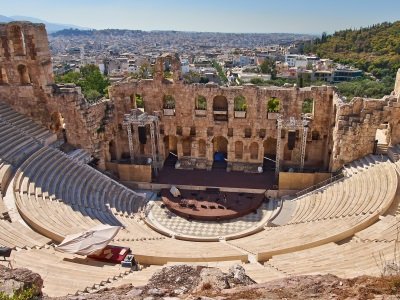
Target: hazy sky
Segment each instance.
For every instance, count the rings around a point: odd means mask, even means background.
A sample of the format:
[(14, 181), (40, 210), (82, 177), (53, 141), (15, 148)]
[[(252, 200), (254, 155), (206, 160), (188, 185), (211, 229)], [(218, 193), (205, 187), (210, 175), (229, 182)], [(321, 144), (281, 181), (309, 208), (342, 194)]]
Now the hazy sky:
[(108, 28), (117, 28), (151, 30), (217, 31), (224, 32), (284, 32), (311, 33), (332, 32), (336, 30), (370, 25), (378, 22), (400, 20), (400, 0), (253, 0), (131, 0), (37, 0), (0, 0), (0, 14), (8, 16), (17, 15), (31, 16), (52, 22), (72, 24), (99, 29)]

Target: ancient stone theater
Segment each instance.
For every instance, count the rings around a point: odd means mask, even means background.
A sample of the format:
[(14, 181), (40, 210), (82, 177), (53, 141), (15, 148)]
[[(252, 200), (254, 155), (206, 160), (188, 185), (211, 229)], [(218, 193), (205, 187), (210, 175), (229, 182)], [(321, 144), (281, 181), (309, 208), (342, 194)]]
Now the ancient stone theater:
[[(111, 85), (108, 98), (89, 104), (78, 87), (71, 84), (55, 84), (46, 30), (43, 24), (12, 22), (0, 25), (0, 246), (12, 250), (10, 262), (18, 267), (26, 267), (45, 276), (44, 291), (52, 297), (91, 292), (102, 288), (130, 283), (141, 286), (160, 266), (178, 263), (213, 265), (224, 269), (236, 263), (241, 265), (257, 283), (298, 274), (330, 273), (345, 277), (382, 273), (373, 258), (380, 253), (390, 256), (398, 243), (396, 228), (399, 224), (400, 120), (400, 70), (393, 93), (380, 99), (355, 98), (347, 102), (330, 86), (298, 88), (262, 87), (251, 85), (228, 87), (215, 84), (187, 84), (183, 79), (178, 55), (169, 53), (157, 58), (152, 79), (127, 78)], [(124, 267), (118, 263), (62, 252), (59, 244), (69, 235), (87, 231), (102, 224), (119, 226), (120, 230), (111, 240), (111, 246), (130, 250), (138, 263), (139, 269)]]

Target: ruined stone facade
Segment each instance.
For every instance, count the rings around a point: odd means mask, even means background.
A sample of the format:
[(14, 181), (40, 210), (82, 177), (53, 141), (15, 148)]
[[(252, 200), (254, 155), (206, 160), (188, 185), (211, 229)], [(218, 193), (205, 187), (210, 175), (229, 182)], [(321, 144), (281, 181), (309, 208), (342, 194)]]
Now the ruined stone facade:
[[(167, 80), (162, 78), (158, 80), (145, 80), (137, 81), (131, 80), (114, 85), (110, 90), (110, 94), (115, 106), (116, 122), (121, 123), (124, 115), (132, 108), (136, 108), (135, 99), (137, 94), (144, 100), (144, 110), (151, 115), (155, 110), (161, 117), (161, 151), (162, 159), (166, 158), (169, 152), (175, 152), (186, 168), (211, 168), (213, 163), (213, 155), (218, 151), (227, 153), (228, 169), (237, 170), (256, 170), (258, 166), (262, 166), (264, 156), (276, 157), (277, 122), (277, 112), (268, 112), (268, 102), (272, 99), (279, 99), (280, 105), (279, 112), (286, 118), (292, 117), (301, 120), (303, 100), (308, 99), (313, 99), (313, 111), (309, 129), (306, 152), (306, 165), (315, 166), (327, 169), (329, 162), (329, 138), (330, 132), (328, 124), (333, 123), (332, 112), (333, 89), (328, 87), (299, 89), (259, 88), (251, 85), (242, 87), (222, 87), (212, 84), (184, 84), (182, 80)], [(285, 161), (287, 165), (299, 165), (300, 137), (301, 132), (297, 132), (296, 142), (293, 150), (288, 150), (288, 131), (284, 129), (281, 151), (281, 156)], [(124, 130), (114, 137), (116, 146), (114, 157), (119, 159), (128, 153), (127, 137)], [(245, 110), (235, 106), (235, 100), (238, 96), (246, 102)], [(199, 97), (206, 100), (201, 109), (196, 107)], [(164, 100), (169, 97), (174, 98), (174, 103), (170, 108)], [(159, 78), (157, 71), (155, 78)]]
[[(105, 131), (104, 126), (107, 118), (110, 114), (112, 109), (107, 100), (99, 102), (93, 105), (87, 103), (78, 87), (70, 86), (58, 86), (54, 84), (53, 72), (46, 30), (44, 24), (34, 24), (27, 22), (13, 22), (0, 26), (0, 37), (1, 41), (0, 50), (0, 101), (6, 102), (19, 112), (24, 114), (59, 134), (59, 139), (65, 135), (68, 142), (78, 147), (83, 148), (97, 157), (103, 156), (99, 151), (102, 147), (101, 143)], [(100, 160), (100, 166), (104, 168), (104, 161)], [(63, 122), (65, 126), (65, 133), (62, 127)]]
[[(291, 118), (299, 121), (305, 115), (309, 121), (305, 157), (305, 167), (333, 171), (337, 170), (344, 164), (374, 151), (376, 130), (382, 123), (388, 126), (388, 144), (400, 143), (400, 73), (393, 94), (382, 99), (368, 99), (356, 98), (349, 103), (344, 103), (332, 87), (289, 88), (245, 86), (239, 87), (224, 87), (213, 84), (187, 84), (182, 80), (179, 57), (167, 54), (157, 58), (153, 79), (143, 80), (127, 79), (112, 86), (109, 91), (110, 99), (91, 104), (87, 103), (78, 87), (54, 85), (48, 41), (44, 25), (16, 22), (0, 26), (0, 101), (5, 101), (16, 109), (58, 133), (60, 138), (65, 137), (70, 144), (88, 151), (98, 159), (99, 168), (106, 169), (106, 163), (128, 161), (130, 156), (127, 131), (123, 124), (124, 116), (137, 107), (138, 98), (144, 103), (144, 111), (151, 115), (157, 114), (160, 119), (160, 138), (156, 142), (161, 165), (170, 153), (177, 155), (180, 168), (195, 169), (212, 169), (216, 152), (225, 154), (227, 170), (257, 171), (264, 161), (264, 157), (276, 158), (277, 133), (277, 119), (278, 112), (286, 123)], [(280, 159), (284, 167), (295, 167), (299, 166), (302, 128), (283, 128), (282, 133)], [(147, 143), (141, 144), (135, 139), (134, 156), (143, 158), (151, 157), (150, 133), (147, 128)], [(292, 150), (289, 135), (294, 137)], [(133, 128), (134, 136), (137, 136), (137, 128)]]

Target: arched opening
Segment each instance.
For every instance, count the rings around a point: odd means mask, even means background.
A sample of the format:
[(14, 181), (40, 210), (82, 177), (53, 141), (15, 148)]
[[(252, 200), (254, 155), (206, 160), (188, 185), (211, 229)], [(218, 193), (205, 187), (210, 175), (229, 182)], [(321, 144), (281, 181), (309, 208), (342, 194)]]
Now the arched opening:
[(195, 106), (196, 110), (206, 110), (207, 108), (207, 101), (205, 97), (201, 95), (199, 95), (198, 97), (197, 95), (196, 102)]
[(21, 30), (20, 26), (15, 25), (10, 27), (10, 39), (12, 43), (14, 52), (14, 56), (22, 56), (26, 55), (25, 48), (25, 43), (24, 36)]
[(303, 114), (312, 116), (314, 113), (314, 100), (310, 98), (308, 98), (304, 100), (302, 106), (302, 112)]
[(114, 161), (117, 160), (116, 151), (116, 146), (114, 141), (110, 141), (109, 146), (109, 157), (110, 161)]
[(281, 108), (280, 100), (279, 99), (275, 97), (271, 97), (267, 104), (266, 111), (267, 109), (267, 118), (270, 119), (277, 119), (279, 115)]
[(8, 82), (8, 77), (6, 71), (4, 67), (0, 67), (0, 84), (7, 84)]
[(390, 126), (387, 122), (379, 125), (376, 131), (375, 136), (374, 148), (373, 150), (374, 154), (387, 154), (387, 148), (390, 142), (390, 130), (389, 126)]
[(189, 137), (185, 137), (184, 139), (183, 137), (182, 144), (182, 148), (183, 156), (191, 156), (191, 138)]
[(173, 96), (171, 95), (164, 95), (163, 100), (163, 108), (166, 109), (175, 109), (175, 100)]
[(172, 64), (171, 60), (169, 58), (165, 58), (163, 64), (163, 77), (166, 79), (173, 79), (173, 75)]
[(213, 145), (214, 161), (213, 168), (225, 168), (227, 167), (228, 151), (228, 141), (225, 137), (219, 136), (215, 137), (214, 137), (212, 141)]
[(164, 142), (166, 154), (165, 156), (167, 157), (170, 153), (177, 155), (177, 137), (173, 135), (169, 135), (164, 137)]
[(269, 137), (263, 142), (263, 156), (264, 154), (263, 166), (264, 170), (272, 170), (275, 168), (276, 152), (277, 145), (277, 141), (275, 138)]
[(214, 120), (217, 121), (227, 121), (228, 119), (228, 102), (225, 96), (215, 96), (213, 100), (213, 104)]
[(242, 95), (239, 95), (234, 98), (234, 117), (237, 118), (246, 118), (246, 114), (247, 108), (246, 98)]
[(269, 137), (263, 142), (264, 153), (264, 157), (265, 156), (269, 158), (273, 158), (273, 160), (276, 156), (276, 153), (277, 141), (275, 138)]
[(241, 141), (236, 141), (235, 144), (235, 159), (243, 159), (243, 142)]
[(173, 96), (171, 95), (164, 95), (163, 100), (163, 110), (164, 116), (174, 116), (175, 114), (175, 100)]
[(228, 102), (226, 98), (227, 97), (221, 96), (216, 96), (213, 100), (213, 110), (216, 111), (227, 111), (228, 109)]
[(164, 136), (164, 140), (165, 158), (164, 166), (174, 166), (177, 160), (177, 144), (178, 140), (176, 136), (172, 135)]
[(234, 98), (234, 110), (237, 111), (246, 111), (247, 107), (246, 99), (243, 95), (239, 95)]
[(258, 158), (258, 156), (259, 146), (257, 142), (254, 142), (250, 144), (250, 149), (249, 147), (250, 155), (250, 159), (255, 160), (259, 159)]
[(214, 121), (228, 121), (228, 100), (223, 96), (216, 96), (213, 101)]
[(135, 94), (135, 98), (136, 108), (140, 108), (144, 109), (145, 108), (144, 103), (144, 101), (142, 95), (138, 94)]
[(198, 143), (199, 155), (199, 157), (206, 157), (206, 141), (202, 139), (200, 139)]
[(26, 84), (30, 84), (30, 79), (27, 68), (25, 65), (19, 65), (18, 67), (18, 71), (20, 79), (20, 83), (24, 85)]

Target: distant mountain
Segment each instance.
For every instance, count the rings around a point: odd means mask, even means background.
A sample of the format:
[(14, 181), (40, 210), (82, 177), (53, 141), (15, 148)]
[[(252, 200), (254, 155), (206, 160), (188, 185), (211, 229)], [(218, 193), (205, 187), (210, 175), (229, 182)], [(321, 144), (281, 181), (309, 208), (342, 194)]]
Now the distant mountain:
[(0, 23), (5, 23), (9, 22), (14, 21), (13, 19), (2, 15), (0, 15)]
[(86, 30), (91, 28), (88, 28), (70, 24), (63, 24), (47, 22), (47, 21), (36, 18), (24, 16), (12, 16), (8, 17), (6, 16), (0, 15), (0, 22), (22, 21), (27, 21), (35, 23), (43, 23), (46, 25), (46, 29), (48, 33), (53, 33), (61, 30), (73, 28), (74, 29)]

